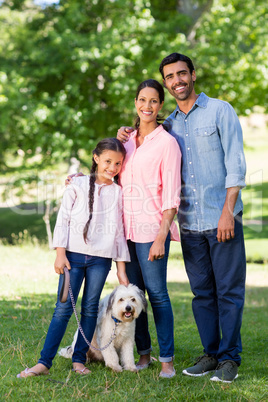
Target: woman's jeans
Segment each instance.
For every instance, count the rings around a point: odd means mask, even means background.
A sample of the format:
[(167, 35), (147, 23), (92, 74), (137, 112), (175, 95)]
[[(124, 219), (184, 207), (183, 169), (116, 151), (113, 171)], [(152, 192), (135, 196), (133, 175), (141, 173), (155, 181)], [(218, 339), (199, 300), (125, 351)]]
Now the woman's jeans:
[[(148, 260), (149, 251), (153, 242), (147, 243), (135, 243), (129, 240), (128, 245), (131, 259), (131, 263), (126, 263), (126, 271), (129, 281), (137, 286), (144, 291), (147, 290), (150, 302), (152, 307), (160, 351), (159, 362), (169, 362), (173, 360), (174, 352), (173, 316), (172, 309), (168, 292), (166, 279), (167, 273), (167, 264), (170, 241), (170, 235), (168, 235), (165, 245), (165, 255), (163, 259), (159, 259), (152, 262)], [(147, 313), (142, 312), (136, 322), (136, 327), (135, 338), (138, 354), (143, 355), (150, 353), (151, 349), (151, 341), (148, 329), (148, 320)]]
[[(70, 282), (75, 302), (76, 302), (84, 279), (84, 286), (81, 305), (81, 325), (87, 339), (90, 342), (93, 336), (96, 324), (100, 296), (105, 283), (106, 279), (111, 267), (111, 258), (106, 258), (93, 256), (72, 252), (66, 251), (66, 255), (71, 265), (70, 276)], [(44, 364), (49, 370), (52, 365), (52, 361), (56, 354), (61, 341), (66, 330), (67, 325), (73, 312), (71, 301), (69, 294), (66, 303), (60, 303), (59, 298), (60, 290), (63, 283), (63, 275), (60, 275), (59, 281), (57, 301), (56, 306), (48, 331), (43, 349), (41, 352), (41, 357), (38, 362)], [(81, 363), (85, 364), (86, 360), (86, 354), (89, 348), (79, 331), (77, 340), (72, 358), (73, 362)]]

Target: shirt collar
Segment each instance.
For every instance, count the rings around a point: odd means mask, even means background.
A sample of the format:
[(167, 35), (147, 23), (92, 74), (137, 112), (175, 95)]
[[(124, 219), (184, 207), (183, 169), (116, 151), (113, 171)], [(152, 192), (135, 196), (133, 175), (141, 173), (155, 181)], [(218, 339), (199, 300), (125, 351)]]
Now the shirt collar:
[[(207, 107), (208, 99), (209, 99), (207, 95), (205, 93), (201, 92), (193, 105), (191, 109), (192, 110), (197, 107), (205, 108)], [(180, 114), (181, 112), (179, 106), (177, 106), (174, 112), (175, 112), (175, 118), (179, 112)]]
[[(158, 126), (158, 127), (149, 134), (144, 137), (144, 141), (148, 141), (152, 139), (163, 130), (163, 126), (161, 125)], [(136, 138), (138, 130), (135, 130), (133, 134), (133, 138)]]

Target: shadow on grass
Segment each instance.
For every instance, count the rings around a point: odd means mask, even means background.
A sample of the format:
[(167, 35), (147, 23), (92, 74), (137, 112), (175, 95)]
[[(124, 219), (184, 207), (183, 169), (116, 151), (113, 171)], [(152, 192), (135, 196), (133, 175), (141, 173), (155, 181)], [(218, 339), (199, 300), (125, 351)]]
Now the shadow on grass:
[[(193, 379), (182, 375), (182, 370), (195, 362), (196, 357), (203, 354), (202, 348), (191, 309), (192, 294), (188, 283), (167, 283), (173, 307), (175, 327), (175, 367), (178, 375), (169, 381), (159, 381), (160, 362), (155, 362), (149, 369), (137, 374), (126, 372), (117, 374), (107, 368), (101, 363), (91, 363), (92, 374), (89, 379), (74, 375), (71, 371), (71, 361), (56, 355), (49, 378), (41, 377), (32, 381), (22, 382), (16, 378), (16, 374), (23, 368), (35, 364), (39, 357), (53, 312), (55, 297), (49, 294), (28, 294), (21, 297), (17, 296), (15, 300), (6, 298), (0, 301), (1, 322), (0, 345), (0, 358), (2, 374), (2, 387), (4, 400), (10, 395), (9, 400), (77, 400), (85, 399), (96, 400), (141, 400), (145, 398), (149, 400), (178, 400), (182, 401), (203, 400), (215, 401), (230, 400), (267, 400), (267, 389), (266, 380), (268, 373), (268, 358), (267, 329), (268, 315), (266, 297), (268, 288), (247, 288), (247, 293), (242, 332), (244, 351), (242, 355), (242, 365), (239, 371), (239, 377), (232, 385), (212, 384), (208, 376)], [(157, 358), (159, 354), (156, 332), (151, 308), (149, 307), (149, 324), (153, 350), (152, 355)], [(76, 323), (73, 316), (60, 346), (66, 346), (71, 343), (76, 329)], [(104, 291), (108, 294), (114, 286), (109, 284)], [(136, 361), (138, 357), (135, 351)]]
[[(6, 299), (0, 301), (0, 309), (1, 313), (0, 317), (2, 329), (0, 337), (2, 348), (6, 343), (6, 347), (18, 341), (27, 343), (28, 347), (36, 345), (46, 334), (53, 312), (56, 300), (56, 296), (47, 294), (33, 294), (21, 297), (17, 296), (16, 300), (10, 300)], [(173, 308), (174, 317), (175, 339), (177, 353), (184, 359), (200, 354), (202, 350), (191, 307), (192, 294), (188, 283), (174, 283), (168, 283), (169, 292)], [(266, 303), (268, 287), (248, 287), (246, 293), (246, 298), (242, 331), (246, 350), (251, 349), (256, 353), (256, 349), (262, 354), (266, 352), (266, 356), (268, 356), (268, 347), (267, 343), (268, 335), (268, 308)], [(153, 347), (158, 351), (157, 339), (151, 307), (149, 305), (148, 314)], [(72, 316), (67, 330), (65, 343), (71, 341), (76, 328), (76, 323), (74, 317)], [(114, 287), (111, 283), (105, 286), (105, 294), (110, 293)], [(80, 305), (80, 298), (78, 304), (78, 312)]]
[[(43, 218), (44, 214), (44, 204), (40, 205), (33, 203), (31, 204), (25, 204), (18, 206), (14, 206), (14, 209), (8, 208), (0, 208), (0, 238), (5, 239), (9, 243), (13, 242), (12, 234), (14, 233), (16, 236), (19, 232), (23, 232), (27, 228), (28, 235), (36, 237), (41, 244), (47, 242), (47, 235), (45, 225)], [(51, 228), (53, 229), (55, 225), (57, 215), (54, 213), (50, 219)]]

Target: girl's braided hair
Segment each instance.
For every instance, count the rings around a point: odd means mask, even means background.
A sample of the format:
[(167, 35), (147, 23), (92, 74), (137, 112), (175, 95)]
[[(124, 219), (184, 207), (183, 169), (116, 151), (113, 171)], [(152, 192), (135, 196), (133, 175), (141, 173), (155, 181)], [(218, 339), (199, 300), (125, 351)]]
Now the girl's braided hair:
[[(89, 217), (83, 231), (83, 235), (85, 243), (87, 243), (87, 235), (90, 222), (92, 218), (93, 210), (94, 198), (95, 184), (96, 178), (97, 164), (92, 156), (92, 166), (90, 171), (89, 182)], [(126, 151), (122, 143), (116, 138), (105, 138), (98, 143), (96, 147), (93, 151), (93, 155), (99, 156), (105, 151), (113, 151), (122, 153), (122, 154), (125, 159)], [(117, 184), (118, 181), (118, 174), (114, 179)]]

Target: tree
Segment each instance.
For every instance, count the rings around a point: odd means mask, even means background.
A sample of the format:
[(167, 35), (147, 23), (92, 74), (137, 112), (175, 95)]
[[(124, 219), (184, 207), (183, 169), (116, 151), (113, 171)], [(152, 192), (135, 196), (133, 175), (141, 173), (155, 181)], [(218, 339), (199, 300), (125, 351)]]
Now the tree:
[[(148, 68), (155, 54), (159, 52), (167, 38), (167, 34), (155, 34), (154, 19), (143, 1), (127, 1), (119, 0), (115, 2), (74, 0), (66, 1), (62, 0), (59, 5), (41, 10), (25, 2), (19, 13), (7, 7), (1, 22), (5, 22), (9, 41), (2, 41), (2, 47), (6, 65), (4, 91), (5, 102), (1, 104), (2, 113), (7, 117), (1, 123), (1, 131), (6, 139), (4, 146), (11, 150), (21, 149), (27, 157), (38, 149), (42, 149), (43, 161), (47, 163), (77, 154), (80, 149), (90, 150), (96, 140), (104, 136), (114, 136), (119, 124), (125, 121), (131, 124), (133, 113), (133, 100), (137, 83), (147, 77)], [(12, 34), (13, 15), (17, 16), (17, 27)], [(8, 52), (7, 43), (12, 43), (12, 51)], [(153, 70), (156, 77), (155, 64)]]
[[(41, 161), (45, 166), (76, 155), (83, 163), (88, 163), (88, 156), (97, 140), (105, 136), (115, 136), (119, 125), (133, 123), (135, 90), (139, 82), (147, 78), (161, 79), (157, 66), (165, 55), (175, 51), (188, 54), (194, 61), (197, 69), (196, 92), (204, 91), (210, 95), (230, 101), (238, 113), (248, 113), (254, 105), (267, 106), (267, 33), (264, 21), (266, 8), (265, 0), (241, 2), (237, 0), (166, 0), (164, 6), (161, 0), (60, 0), (58, 4), (43, 9), (34, 5), (30, 0), (19, 1), (5, 0), (2, 5), (0, 18), (3, 34), (0, 40), (1, 61), (0, 84), (1, 88), (0, 105), (1, 118), (0, 123), (1, 142), (0, 147), (1, 162), (4, 167), (6, 151), (15, 153), (20, 149), (27, 159), (38, 151), (42, 157)], [(169, 113), (174, 107), (174, 100), (167, 96), (165, 108)]]
[(268, 51), (268, 33), (266, 21), (267, 9), (266, 2), (261, 0), (242, 2), (238, 0), (229, 1), (225, 0), (215, 0), (210, 12), (203, 15), (201, 23), (192, 36), (191, 46), (193, 50), (192, 55), (197, 62), (198, 82), (202, 82), (202, 87), (211, 97), (219, 97), (230, 102), (239, 114), (249, 114), (255, 106), (259, 105), (267, 111), (268, 99), (267, 82), (268, 74), (268, 64), (266, 55)]

